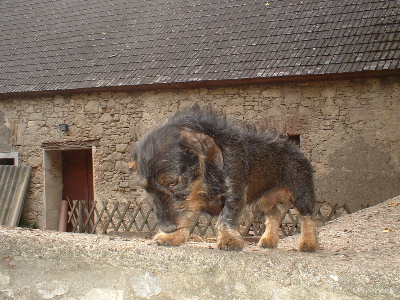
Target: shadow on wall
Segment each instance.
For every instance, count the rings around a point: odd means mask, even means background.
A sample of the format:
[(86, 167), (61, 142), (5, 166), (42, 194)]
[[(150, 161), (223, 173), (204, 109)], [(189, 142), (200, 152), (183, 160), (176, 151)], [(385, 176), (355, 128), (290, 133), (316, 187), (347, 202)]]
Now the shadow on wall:
[(352, 211), (358, 210), (365, 207), (367, 204), (371, 206), (379, 203), (385, 200), (400, 194), (400, 174), (391, 162), (391, 156), (372, 146), (365, 142), (363, 138), (359, 137), (345, 144), (331, 155), (329, 161), (332, 171), (326, 175), (316, 179), (317, 195), (319, 200), (342, 204), (347, 203)]

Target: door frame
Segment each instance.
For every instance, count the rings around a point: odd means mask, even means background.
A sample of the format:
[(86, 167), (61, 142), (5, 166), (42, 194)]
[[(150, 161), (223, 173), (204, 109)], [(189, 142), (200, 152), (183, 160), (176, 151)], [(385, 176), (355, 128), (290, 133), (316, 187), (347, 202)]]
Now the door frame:
[(88, 147), (62, 147), (55, 149), (43, 149), (44, 167), (44, 228), (48, 230), (58, 230), (59, 222), (60, 210), (63, 193), (62, 156), (62, 151), (75, 150), (91, 150), (92, 158), (93, 184), (93, 201), (95, 201), (96, 197), (94, 177), (95, 170), (94, 165), (94, 155), (96, 151), (96, 146), (92, 146)]

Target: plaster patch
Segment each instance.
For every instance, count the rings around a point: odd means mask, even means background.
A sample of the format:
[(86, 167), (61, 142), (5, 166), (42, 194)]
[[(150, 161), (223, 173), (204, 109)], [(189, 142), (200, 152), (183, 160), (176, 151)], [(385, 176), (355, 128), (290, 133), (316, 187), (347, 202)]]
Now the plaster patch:
[(143, 274), (135, 274), (132, 276), (130, 276), (131, 285), (136, 295), (143, 298), (149, 299), (154, 296), (159, 294), (160, 293), (162, 289), (158, 281), (151, 273), (147, 272)]
[(0, 284), (7, 285), (9, 284), (10, 278), (9, 276), (5, 275), (4, 274), (0, 272)]
[(38, 293), (45, 299), (51, 299), (57, 297), (55, 296), (60, 296), (66, 294), (69, 290), (68, 286), (64, 285), (66, 284), (61, 281), (55, 280), (51, 281), (47, 281), (39, 283), (36, 286)]
[(14, 295), (13, 291), (9, 290), (0, 290), (0, 299), (15, 299), (15, 295)]
[(95, 288), (91, 290), (85, 295), (79, 299), (86, 300), (122, 300), (124, 299), (122, 290), (105, 289), (99, 288)]

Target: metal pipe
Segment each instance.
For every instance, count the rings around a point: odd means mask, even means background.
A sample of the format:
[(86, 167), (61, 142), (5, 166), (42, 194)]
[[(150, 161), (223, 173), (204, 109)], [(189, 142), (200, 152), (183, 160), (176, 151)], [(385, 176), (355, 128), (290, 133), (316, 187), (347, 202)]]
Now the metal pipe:
[(67, 230), (68, 211), (68, 201), (66, 200), (62, 200), (61, 202), (60, 209), (59, 220), (58, 231), (62, 232), (66, 232)]

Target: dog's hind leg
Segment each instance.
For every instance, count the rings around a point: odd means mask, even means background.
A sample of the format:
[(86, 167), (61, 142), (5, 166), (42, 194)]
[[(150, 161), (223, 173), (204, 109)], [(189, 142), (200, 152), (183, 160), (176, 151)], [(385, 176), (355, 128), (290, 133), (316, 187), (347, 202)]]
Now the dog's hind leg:
[(273, 248), (277, 247), (277, 246), (279, 239), (279, 229), (280, 225), (281, 213), (279, 209), (275, 206), (268, 212), (267, 213), (267, 218), (265, 223), (266, 227), (265, 231), (259, 241), (258, 246), (260, 247)]
[(315, 221), (312, 220), (311, 216), (302, 216), (301, 219), (301, 234), (299, 244), (299, 251), (308, 252), (312, 252), (316, 251), (318, 247), (318, 243), (316, 233), (316, 225)]
[(278, 209), (277, 204), (280, 203), (287, 205), (289, 205), (292, 198), (292, 194), (285, 188), (280, 188), (271, 191), (262, 196), (258, 204), (259, 209), (266, 214), (267, 219), (266, 220), (266, 229), (259, 242), (257, 246), (269, 248), (274, 248), (277, 246), (279, 239), (279, 231), (280, 223), (282, 215), (280, 210)]
[(316, 223), (312, 217), (314, 210), (315, 201), (315, 197), (313, 191), (309, 191), (308, 193), (303, 193), (298, 196), (294, 202), (295, 206), (301, 215), (301, 219), (300, 223), (301, 227), (301, 234), (299, 242), (299, 251), (308, 252), (313, 252), (317, 250), (318, 246), (317, 236), (316, 229)]

